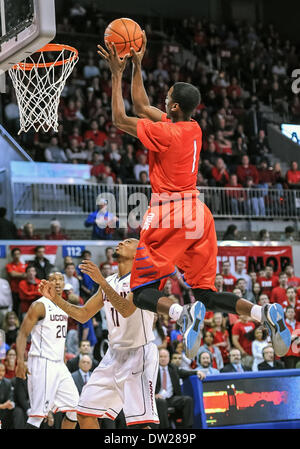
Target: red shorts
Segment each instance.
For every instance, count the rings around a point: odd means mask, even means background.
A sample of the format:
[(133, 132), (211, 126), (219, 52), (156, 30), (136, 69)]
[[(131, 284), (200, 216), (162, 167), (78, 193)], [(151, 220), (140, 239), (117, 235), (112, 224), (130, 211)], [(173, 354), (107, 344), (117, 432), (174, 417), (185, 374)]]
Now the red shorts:
[(198, 288), (216, 290), (214, 285), (217, 265), (216, 259), (218, 248), (213, 216), (205, 204), (196, 195), (190, 195), (190, 199), (167, 201), (163, 204), (151, 203), (144, 217), (140, 239), (131, 274), (131, 290), (159, 281), (161, 291), (168, 277), (176, 272), (176, 265), (184, 274), (184, 279), (191, 288)]

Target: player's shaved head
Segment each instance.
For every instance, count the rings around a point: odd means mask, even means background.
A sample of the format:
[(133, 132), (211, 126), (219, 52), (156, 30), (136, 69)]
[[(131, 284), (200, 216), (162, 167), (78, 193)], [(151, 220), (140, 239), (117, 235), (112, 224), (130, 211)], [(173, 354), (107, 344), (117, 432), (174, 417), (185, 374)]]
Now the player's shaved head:
[(201, 96), (198, 88), (189, 83), (182, 82), (178, 82), (174, 84), (171, 94), (171, 97), (174, 102), (178, 104), (181, 110), (186, 117), (190, 117), (195, 109), (199, 104), (201, 100)]

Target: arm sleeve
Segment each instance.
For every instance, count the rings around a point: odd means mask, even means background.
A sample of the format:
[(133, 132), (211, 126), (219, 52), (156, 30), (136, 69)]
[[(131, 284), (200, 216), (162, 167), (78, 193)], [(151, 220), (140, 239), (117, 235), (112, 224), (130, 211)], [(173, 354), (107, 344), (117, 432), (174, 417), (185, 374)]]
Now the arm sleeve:
[(139, 139), (147, 149), (151, 151), (158, 152), (164, 152), (168, 150), (171, 144), (172, 140), (172, 129), (169, 122), (153, 122), (147, 119), (140, 119), (137, 123), (137, 135)]

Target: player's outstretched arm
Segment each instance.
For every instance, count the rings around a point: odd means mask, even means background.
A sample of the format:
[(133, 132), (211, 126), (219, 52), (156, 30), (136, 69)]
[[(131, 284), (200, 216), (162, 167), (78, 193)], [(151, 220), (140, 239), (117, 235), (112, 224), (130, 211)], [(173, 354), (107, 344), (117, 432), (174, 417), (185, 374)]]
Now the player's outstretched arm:
[(39, 302), (36, 302), (31, 305), (22, 322), (16, 341), (17, 362), (16, 373), (16, 377), (26, 379), (26, 374), (28, 371), (24, 362), (24, 357), (27, 340), (33, 328), (37, 321), (45, 317), (45, 308), (43, 304)]
[(145, 89), (143, 79), (141, 65), (146, 49), (147, 41), (145, 31), (143, 31), (143, 43), (141, 48), (139, 52), (136, 52), (132, 47), (131, 50), (132, 63), (133, 65), (131, 87), (131, 96), (135, 111), (139, 118), (147, 118), (155, 122), (161, 120), (163, 112), (156, 108), (150, 105), (149, 99)]
[(115, 126), (125, 132), (137, 138), (137, 125), (138, 119), (135, 117), (130, 117), (126, 115), (125, 107), (122, 92), (122, 77), (128, 57), (128, 54), (122, 59), (119, 58), (114, 44), (110, 44), (107, 51), (102, 46), (98, 45), (98, 53), (102, 58), (108, 62), (112, 77), (112, 121)]
[(113, 307), (125, 318), (126, 318), (133, 314), (136, 309), (136, 307), (133, 302), (133, 294), (129, 293), (125, 299), (117, 293), (108, 283), (101, 273), (98, 267), (92, 262), (88, 260), (83, 260), (79, 267), (81, 271), (90, 276), (102, 289), (108, 298)]
[(41, 294), (49, 299), (53, 302), (59, 307), (69, 316), (81, 323), (85, 323), (95, 315), (104, 305), (103, 300), (103, 296), (100, 288), (83, 306), (74, 305), (69, 303), (60, 296), (56, 292), (54, 284), (46, 280), (42, 280), (39, 286), (39, 290)]

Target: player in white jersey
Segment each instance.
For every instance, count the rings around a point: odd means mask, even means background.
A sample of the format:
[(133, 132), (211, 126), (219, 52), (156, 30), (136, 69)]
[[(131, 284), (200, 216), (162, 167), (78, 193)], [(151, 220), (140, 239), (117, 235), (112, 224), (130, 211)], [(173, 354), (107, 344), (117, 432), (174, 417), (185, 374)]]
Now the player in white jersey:
[[(27, 423), (28, 428), (39, 428), (44, 418), (48, 416), (49, 411), (56, 412), (66, 412), (60, 428), (67, 429), (72, 429), (76, 427), (77, 419), (76, 409), (79, 397), (78, 391), (71, 375), (64, 362), (64, 355), (67, 327), (68, 315), (49, 299), (43, 296), (32, 304), (24, 318), (16, 341), (17, 357), (17, 363), (16, 376), (25, 379), (28, 373), (28, 388), (30, 407)], [(64, 276), (59, 272), (49, 275), (49, 282), (57, 293), (61, 298), (64, 286)], [(27, 369), (24, 363), (24, 356), (27, 339), (31, 333), (31, 344), (28, 356)]]
[(118, 273), (104, 279), (98, 267), (90, 261), (85, 261), (80, 265), (80, 269), (100, 285), (98, 292), (87, 301), (84, 306), (80, 307), (68, 303), (59, 297), (49, 282), (43, 280), (39, 286), (44, 295), (50, 298), (70, 316), (80, 322), (85, 322), (93, 316), (104, 306), (108, 327), (109, 348), (99, 365), (93, 372), (88, 382), (83, 388), (77, 409), (78, 422), (81, 428), (99, 428), (98, 418), (109, 418), (114, 420), (123, 408), (127, 426), (137, 426), (146, 428), (149, 423), (159, 423), (155, 400), (155, 389), (158, 370), (158, 353), (157, 346), (153, 343), (154, 337), (152, 330), (154, 316), (152, 312), (137, 309), (133, 303), (130, 291), (130, 273), (138, 243), (137, 239), (127, 239), (117, 245), (116, 252), (118, 259)]

